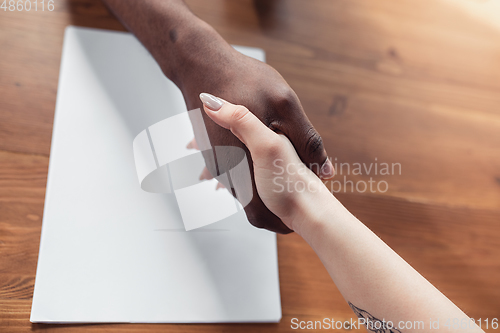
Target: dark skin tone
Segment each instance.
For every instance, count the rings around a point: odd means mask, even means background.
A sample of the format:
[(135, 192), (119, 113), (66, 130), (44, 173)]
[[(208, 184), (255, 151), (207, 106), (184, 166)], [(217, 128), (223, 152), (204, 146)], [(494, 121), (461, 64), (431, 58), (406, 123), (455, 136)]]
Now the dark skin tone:
[[(251, 111), (266, 125), (289, 138), (303, 162), (319, 175), (328, 178), (334, 171), (325, 166), (327, 155), (323, 147), (321, 138), (308, 119), (297, 96), (280, 74), (268, 65), (241, 54), (233, 49), (213, 28), (195, 16), (181, 0), (103, 0), (110, 9), (149, 51), (158, 63), (165, 75), (179, 87), (183, 94), (188, 110), (203, 108), (198, 94), (205, 92), (218, 96), (235, 104), (245, 105)], [(288, 233), (292, 231), (282, 223), (280, 219), (268, 210), (257, 194), (253, 178), (253, 199), (245, 208), (248, 219), (254, 226), (280, 233)], [(237, 146), (247, 149), (229, 130), (224, 129), (216, 124), (202, 112), (212, 146)]]

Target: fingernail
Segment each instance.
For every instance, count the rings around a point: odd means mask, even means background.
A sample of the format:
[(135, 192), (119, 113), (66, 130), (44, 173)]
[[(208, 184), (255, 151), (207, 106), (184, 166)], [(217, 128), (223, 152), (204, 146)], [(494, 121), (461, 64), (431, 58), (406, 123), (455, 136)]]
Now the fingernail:
[(219, 98), (207, 93), (201, 93), (199, 97), (205, 106), (214, 111), (216, 111), (220, 109), (224, 104), (224, 102), (220, 99)]
[(334, 168), (330, 160), (327, 158), (321, 169), (321, 178), (324, 179), (328, 179), (333, 177), (335, 172)]

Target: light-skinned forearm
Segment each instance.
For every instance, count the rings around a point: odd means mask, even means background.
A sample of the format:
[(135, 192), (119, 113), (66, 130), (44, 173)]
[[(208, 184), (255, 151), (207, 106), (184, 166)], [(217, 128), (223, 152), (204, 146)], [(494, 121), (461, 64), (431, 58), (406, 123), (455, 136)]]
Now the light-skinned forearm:
[[(207, 94), (203, 94), (199, 97), (203, 100), (205, 113), (220, 126), (231, 130), (249, 149), (253, 159), (255, 179), (259, 195), (270, 210), (282, 219), (285, 224), (304, 238), (316, 252), (340, 291), (357, 315), (365, 319), (370, 319), (375, 326), (368, 329), (372, 332), (427, 332), (431, 331), (482, 332), (467, 316), (409, 265), (346, 209), (328, 190), (318, 177), (302, 163), (292, 144), (285, 136), (277, 134), (266, 126), (244, 106), (236, 105)], [(401, 321), (404, 327), (408, 323), (420, 325), (401, 328)], [(439, 328), (433, 324), (439, 319)], [(384, 319), (387, 325), (383, 328)], [(433, 323), (432, 329), (429, 320)]]
[[(310, 245), (318, 255), (338, 288), (346, 300), (355, 307), (366, 311), (380, 320), (391, 321), (396, 324), (400, 321), (422, 321), (425, 326), (420, 329), (401, 329), (400, 332), (424, 332), (430, 330), (429, 320), (435, 321), (439, 319), (440, 331), (447, 331), (446, 322), (452, 324), (456, 317), (459, 321), (468, 317), (456, 306), (346, 209), (342, 205), (339, 201), (330, 194), (323, 193), (320, 200), (321, 206), (316, 207), (314, 202), (309, 202), (304, 215), (306, 220), (297, 231)], [(471, 329), (458, 329), (450, 331), (465, 332), (483, 332), (477, 325), (471, 325)], [(324, 208), (327, 201), (328, 207)]]

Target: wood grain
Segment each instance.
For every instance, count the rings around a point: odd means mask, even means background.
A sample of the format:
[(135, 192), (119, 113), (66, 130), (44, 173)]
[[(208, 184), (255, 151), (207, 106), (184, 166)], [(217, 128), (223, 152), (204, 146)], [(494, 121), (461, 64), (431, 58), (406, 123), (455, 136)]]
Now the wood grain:
[[(400, 163), (402, 175), (346, 174), (346, 181), (387, 181), (389, 188), (385, 193), (338, 193), (337, 197), (357, 216), (453, 301), (474, 318), (500, 318), (500, 26), (481, 10), (482, 3), (470, 0), (402, 1), (378, 0), (301, 1), (297, 0), (186, 0), (193, 11), (213, 26), (231, 43), (265, 48), (268, 62), (280, 72), (299, 95), (309, 117), (322, 136), (330, 155), (340, 163)], [(129, 332), (291, 332), (290, 319), (319, 320), (328, 317), (346, 319), (354, 317), (313, 251), (295, 234), (278, 237), (283, 318), (280, 324), (232, 325), (31, 325), (29, 319), (41, 228), (50, 143), (64, 28), (69, 24), (108, 29), (125, 30), (98, 0), (56, 0), (55, 12), (0, 12), (0, 202), (0, 332), (52, 331), (73, 332), (90, 331)]]

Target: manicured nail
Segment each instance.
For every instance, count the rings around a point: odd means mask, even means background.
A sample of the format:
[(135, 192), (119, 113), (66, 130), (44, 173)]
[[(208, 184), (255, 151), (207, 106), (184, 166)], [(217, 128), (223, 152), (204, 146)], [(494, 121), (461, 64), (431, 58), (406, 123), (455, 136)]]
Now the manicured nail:
[(330, 160), (327, 157), (327, 159), (323, 165), (320, 172), (322, 180), (323, 179), (328, 179), (333, 177), (335, 173), (334, 167), (333, 166)]
[(205, 106), (214, 111), (218, 111), (224, 104), (224, 102), (220, 99), (219, 98), (207, 93), (201, 93), (199, 97)]

